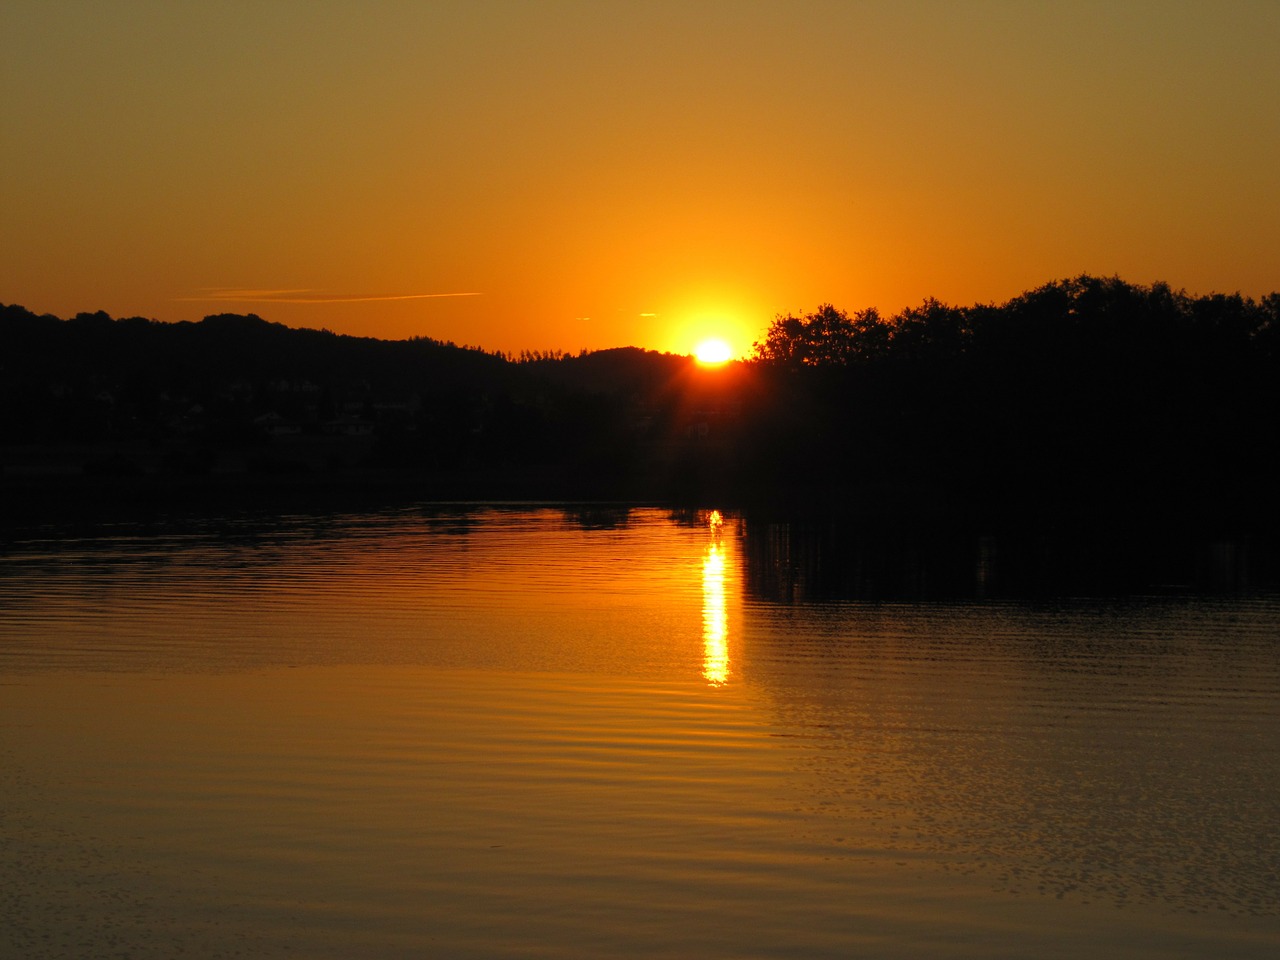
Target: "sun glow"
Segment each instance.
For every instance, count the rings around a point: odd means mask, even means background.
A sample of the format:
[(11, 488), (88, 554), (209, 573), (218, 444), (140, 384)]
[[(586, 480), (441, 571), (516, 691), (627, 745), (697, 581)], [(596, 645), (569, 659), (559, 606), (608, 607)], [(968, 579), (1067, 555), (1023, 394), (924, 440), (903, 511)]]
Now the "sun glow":
[(718, 365), (726, 362), (732, 357), (732, 351), (730, 347), (724, 340), (717, 338), (709, 338), (700, 342), (695, 349), (694, 355), (699, 363), (706, 365)]

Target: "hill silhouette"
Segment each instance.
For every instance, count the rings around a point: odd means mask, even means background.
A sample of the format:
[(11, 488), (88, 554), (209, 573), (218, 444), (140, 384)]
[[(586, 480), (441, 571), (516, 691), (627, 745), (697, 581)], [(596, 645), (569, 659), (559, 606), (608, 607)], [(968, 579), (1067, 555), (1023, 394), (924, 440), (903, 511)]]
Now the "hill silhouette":
[(706, 370), (687, 358), (633, 348), (509, 357), (428, 339), (386, 341), (283, 327), (252, 315), (219, 315), (177, 325), (94, 313), (65, 320), (0, 306), (0, 480), (9, 500), (82, 505), (99, 498), (195, 501), (228, 494), (288, 501), (318, 490), (385, 491), (416, 497), (696, 500), (853, 514), (872, 522), (995, 525), (1029, 522), (1192, 523), (1237, 527), (1275, 524), (1270, 462), (1280, 420), (1280, 296), (1196, 295), (1086, 276), (1046, 284), (1000, 305), (949, 306), (933, 300), (890, 317), (823, 306), (810, 315), (777, 317), (748, 361)]

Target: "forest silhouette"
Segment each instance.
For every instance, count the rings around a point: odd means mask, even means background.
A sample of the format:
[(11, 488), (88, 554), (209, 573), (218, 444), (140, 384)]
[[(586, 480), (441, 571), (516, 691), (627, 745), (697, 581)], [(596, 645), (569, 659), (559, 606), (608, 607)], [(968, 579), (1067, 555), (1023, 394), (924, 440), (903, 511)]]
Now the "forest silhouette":
[(288, 327), (253, 316), (218, 315), (176, 324), (86, 312), (67, 320), (0, 305), (0, 484), (10, 513), (29, 509), (86, 510), (99, 501), (199, 505), (225, 497), (277, 503), (336, 493), (470, 499), (494, 497), (712, 502), (786, 512), (804, 509), (880, 522), (986, 527), (1027, 523), (1184, 523), (1235, 529), (1276, 525), (1272, 456), (1280, 420), (1280, 296), (1189, 295), (1162, 284), (1138, 287), (1116, 278), (1082, 277), (1045, 284), (1001, 304), (955, 307), (932, 300), (890, 316), (823, 305), (809, 315), (776, 317), (748, 360), (706, 369), (689, 358), (628, 347), (573, 355), (550, 352), (510, 356), (423, 338), (391, 342)]

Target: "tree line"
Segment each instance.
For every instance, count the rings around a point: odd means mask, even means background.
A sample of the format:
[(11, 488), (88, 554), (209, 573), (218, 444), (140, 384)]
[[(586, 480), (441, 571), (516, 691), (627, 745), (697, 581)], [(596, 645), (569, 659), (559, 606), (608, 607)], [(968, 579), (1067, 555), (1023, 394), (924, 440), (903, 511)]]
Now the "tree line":
[(1271, 461), (1280, 422), (1280, 296), (1190, 295), (1168, 287), (1085, 276), (1042, 285), (1004, 303), (957, 307), (930, 300), (892, 316), (823, 305), (810, 314), (777, 316), (747, 361), (705, 370), (688, 358), (628, 348), (569, 355), (547, 350), (510, 357), (423, 338), (392, 342), (287, 328), (254, 316), (220, 315), (181, 325), (87, 313), (65, 320), (0, 306), (0, 467), (10, 478), (25, 452), (54, 443), (125, 444), (147, 473), (168, 462), (190, 470), (289, 461), (300, 470), (394, 471), (424, 493), (696, 499), (840, 511), (895, 522), (1015, 523), (1026, 517), (1069, 523), (1126, 519), (1244, 525), (1276, 519)]
[[(1162, 284), (1140, 287), (1115, 278), (1083, 276), (1043, 285), (999, 305), (949, 306), (933, 299), (888, 318), (871, 309), (850, 314), (826, 304), (810, 315), (777, 317), (754, 354), (769, 380), (772, 457), (755, 465), (761, 471), (778, 462), (808, 463), (821, 472), (845, 478), (845, 487), (869, 489), (904, 508), (997, 511), (1066, 505), (1075, 516), (1141, 512), (1166, 518), (1274, 514), (1271, 466), (1280, 418), (1280, 296), (1189, 295)], [(780, 484), (794, 476), (784, 467), (774, 472)], [(787, 429), (797, 421), (808, 425), (804, 432)]]

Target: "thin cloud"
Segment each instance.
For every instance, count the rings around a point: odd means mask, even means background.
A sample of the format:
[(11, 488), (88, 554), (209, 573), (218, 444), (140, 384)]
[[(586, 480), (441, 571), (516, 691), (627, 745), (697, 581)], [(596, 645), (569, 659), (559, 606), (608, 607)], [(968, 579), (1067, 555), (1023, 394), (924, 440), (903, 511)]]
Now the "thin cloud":
[(659, 315), (656, 313), (647, 312), (643, 312), (639, 314), (640, 317), (649, 318), (653, 318)]
[(391, 295), (329, 295), (309, 289), (238, 289), (208, 288), (199, 295), (175, 298), (178, 302), (221, 302), (307, 304), (352, 303), (482, 296), (480, 292), (458, 292)]

